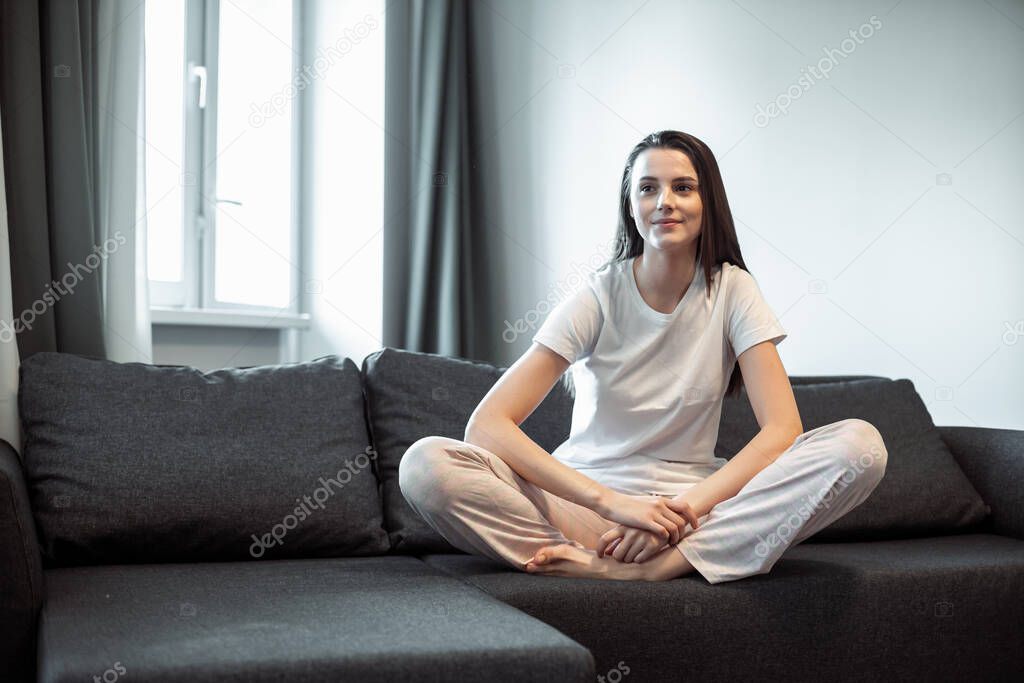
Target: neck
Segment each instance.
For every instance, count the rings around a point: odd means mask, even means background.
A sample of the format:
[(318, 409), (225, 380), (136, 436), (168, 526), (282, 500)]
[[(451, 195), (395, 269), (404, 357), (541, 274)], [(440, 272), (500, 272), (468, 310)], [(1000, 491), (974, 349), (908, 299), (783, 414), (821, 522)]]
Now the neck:
[(681, 301), (694, 277), (697, 266), (696, 261), (696, 247), (672, 253), (645, 249), (643, 253), (636, 258), (634, 269), (635, 279), (642, 295), (657, 308), (673, 309)]

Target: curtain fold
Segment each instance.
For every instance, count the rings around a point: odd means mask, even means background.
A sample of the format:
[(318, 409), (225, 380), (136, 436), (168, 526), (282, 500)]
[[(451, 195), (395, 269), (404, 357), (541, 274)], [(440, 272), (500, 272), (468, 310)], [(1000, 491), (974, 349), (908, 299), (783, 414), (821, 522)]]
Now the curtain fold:
[(463, 0), (396, 0), (388, 5), (386, 27), (385, 140), (384, 283), (383, 341), (386, 346), (489, 361), (501, 331), (490, 322), (488, 312), (493, 309), (488, 264), (489, 254), (480, 207), (480, 184), (474, 168), (474, 153), (478, 134), (477, 109), (470, 64), (473, 60), (472, 4)]
[[(8, 240), (8, 213), (5, 193), (0, 192), (0, 438), (12, 445), (16, 451), (21, 452), (21, 432), (17, 409), (18, 372), (19, 364), (16, 335), (13, 330), (13, 307), (10, 274), (10, 264)], [(5, 176), (2, 151), (2, 134), (0, 134), (0, 187), (4, 186)]]
[(151, 322), (149, 309), (145, 209), (145, 67), (144, 42), (145, 20), (144, 4), (125, 0), (104, 0), (98, 2), (97, 31), (100, 36), (108, 36), (97, 43), (95, 56), (98, 107), (96, 141), (97, 229), (104, 244), (116, 245), (117, 253), (107, 259), (102, 271), (101, 286), (107, 358), (119, 362), (152, 362)]
[(144, 3), (125, 0), (51, 0), (38, 3), (3, 3), (0, 18), (0, 103), (2, 107), (12, 298), (19, 356), (23, 359), (39, 351), (59, 351), (118, 360), (148, 360), (151, 355), (145, 287), (139, 288), (139, 269), (144, 274), (144, 225), (139, 208), (140, 146), (144, 144), (139, 112), (142, 102)]

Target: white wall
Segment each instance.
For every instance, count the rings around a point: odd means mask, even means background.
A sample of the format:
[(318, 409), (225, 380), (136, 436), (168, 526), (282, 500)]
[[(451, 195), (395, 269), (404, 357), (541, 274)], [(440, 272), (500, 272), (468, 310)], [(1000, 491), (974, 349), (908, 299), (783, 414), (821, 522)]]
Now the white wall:
[[(719, 159), (746, 262), (790, 336), (778, 349), (789, 374), (871, 374), (911, 379), (937, 423), (1024, 428), (1024, 335), (1007, 334), (1007, 328), (1024, 329), (1024, 208), (1019, 201), (1024, 143), (1024, 4), (1005, 0), (961, 2), (731, 2), (490, 0), (477, 4), (479, 36), (495, 53), (480, 64), (490, 85), (488, 109), (495, 136), (486, 181), (502, 198), (489, 204), (506, 244), (503, 318), (514, 322), (564, 286), (615, 232), (618, 183), (626, 153), (647, 133), (664, 128), (684, 129), (707, 142)], [(785, 115), (755, 123), (755, 113), (791, 88), (800, 91)], [(503, 362), (510, 363), (528, 347), (531, 332), (506, 345)], [(827, 78), (807, 74), (832, 47), (835, 63)], [(849, 38), (862, 27), (867, 38)]]
[(186, 365), (205, 371), (228, 367), (245, 367), (280, 363), (279, 350), (279, 332), (275, 329), (252, 329), (232, 327), (203, 327), (160, 324), (153, 326), (153, 364)]
[[(496, 335), (507, 331), (504, 321), (541, 321), (549, 303), (567, 294), (606, 252), (615, 227), (618, 183), (628, 150), (650, 131), (669, 127), (693, 133), (709, 144), (721, 165), (745, 259), (790, 337), (778, 348), (789, 374), (873, 374), (912, 380), (937, 423), (1024, 428), (1024, 333), (1024, 293), (1024, 218), (1018, 196), (1024, 171), (1018, 159), (1024, 143), (1024, 37), (1024, 5), (1010, 1), (735, 2), (478, 0), (473, 4), (480, 57), (472, 75), (483, 89), (482, 196), (488, 231), (505, 245), (491, 271), (504, 298), (493, 314)], [(383, 116), (383, 0), (307, 3), (307, 64), (371, 13), (380, 23), (304, 91), (307, 192), (300, 203), (307, 240), (302, 277), (310, 283), (302, 309), (313, 314), (313, 329), (300, 335), (301, 359), (337, 352), (357, 361), (381, 347)], [(508, 334), (492, 361), (510, 365), (528, 346), (530, 334)], [(755, 122), (755, 113), (797, 90), (785, 115)], [(835, 56), (827, 78), (809, 72), (829, 51)], [(256, 362), (270, 350), (259, 348), (243, 364)]]

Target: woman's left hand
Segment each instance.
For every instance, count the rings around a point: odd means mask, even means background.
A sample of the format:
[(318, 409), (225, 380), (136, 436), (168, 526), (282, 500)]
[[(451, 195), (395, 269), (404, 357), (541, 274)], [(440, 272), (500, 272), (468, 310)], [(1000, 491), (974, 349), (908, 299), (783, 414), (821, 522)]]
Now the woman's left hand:
[(599, 557), (609, 555), (622, 562), (634, 562), (641, 563), (657, 554), (668, 545), (661, 537), (649, 531), (619, 524), (602, 535), (596, 549)]
[[(620, 561), (640, 563), (658, 554), (670, 543), (651, 531), (625, 525), (620, 523), (602, 535), (596, 549), (598, 557), (611, 556)], [(687, 520), (692, 529), (699, 529), (699, 519), (691, 504), (678, 496), (669, 501), (671, 508)]]

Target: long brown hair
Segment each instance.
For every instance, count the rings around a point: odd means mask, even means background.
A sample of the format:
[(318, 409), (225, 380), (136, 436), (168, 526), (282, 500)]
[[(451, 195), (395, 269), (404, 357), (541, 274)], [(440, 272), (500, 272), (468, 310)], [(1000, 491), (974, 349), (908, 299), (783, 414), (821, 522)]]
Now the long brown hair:
[[(627, 158), (621, 182), (618, 223), (614, 252), (607, 265), (626, 260), (642, 254), (644, 242), (629, 211), (629, 198), (634, 164), (640, 153), (649, 149), (667, 149), (680, 151), (688, 157), (698, 176), (698, 191), (703, 206), (701, 229), (697, 239), (697, 263), (702, 267), (705, 278), (707, 296), (710, 296), (714, 269), (725, 261), (746, 270), (720, 171), (714, 155), (704, 142), (690, 134), (673, 130), (664, 130), (650, 134), (634, 147)], [(725, 396), (737, 395), (743, 385), (740, 368), (737, 363), (730, 378)]]

